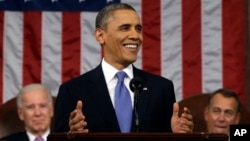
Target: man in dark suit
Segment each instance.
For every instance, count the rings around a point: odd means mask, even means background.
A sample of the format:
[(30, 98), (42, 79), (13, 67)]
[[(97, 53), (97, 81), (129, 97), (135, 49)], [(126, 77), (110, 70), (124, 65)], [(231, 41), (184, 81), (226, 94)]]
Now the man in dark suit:
[[(53, 105), (53, 99), (51, 94), (49, 90), (44, 86), (40, 84), (34, 84), (29, 84), (23, 87), (19, 93), (16, 99), (17, 101), (18, 115), (20, 119), (24, 122), (25, 128), (26, 131), (22, 132), (15, 133), (7, 136), (0, 139), (2, 141), (46, 141), (48, 136), (50, 132), (51, 123), (54, 112)], [(37, 138), (42, 139), (44, 140), (36, 140)]]
[[(143, 86), (139, 94), (138, 99), (134, 97), (133, 93), (129, 88), (130, 97), (132, 103), (132, 107), (137, 108), (136, 112), (133, 110), (131, 125), (129, 132), (174, 132), (183, 133), (192, 132), (193, 126), (192, 116), (186, 106), (183, 110), (184, 112), (179, 117), (179, 107), (176, 103), (173, 82), (167, 79), (138, 69), (131, 63), (135, 62), (142, 43), (142, 26), (139, 17), (134, 8), (126, 4), (120, 3), (107, 6), (102, 10), (99, 13), (96, 18), (96, 22), (95, 37), (103, 49), (104, 56), (100, 64), (94, 69), (61, 85), (59, 89), (55, 106), (55, 123), (54, 127), (56, 132), (82, 133), (95, 132), (121, 132), (116, 112), (115, 97), (115, 86), (117, 82), (116, 73), (122, 71), (126, 73), (126, 76), (124, 82), (128, 89), (130, 80), (134, 78), (140, 78)], [(125, 111), (125, 108), (131, 105), (123, 105)], [(135, 103), (134, 104), (135, 100), (139, 102)]]

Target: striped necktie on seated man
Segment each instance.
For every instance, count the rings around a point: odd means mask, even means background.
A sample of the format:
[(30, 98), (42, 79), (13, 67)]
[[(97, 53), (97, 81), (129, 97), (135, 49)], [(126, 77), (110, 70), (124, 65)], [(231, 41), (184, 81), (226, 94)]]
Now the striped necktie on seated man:
[(39, 136), (40, 137), (36, 137), (35, 140), (36, 141), (44, 141), (44, 139), (43, 138)]

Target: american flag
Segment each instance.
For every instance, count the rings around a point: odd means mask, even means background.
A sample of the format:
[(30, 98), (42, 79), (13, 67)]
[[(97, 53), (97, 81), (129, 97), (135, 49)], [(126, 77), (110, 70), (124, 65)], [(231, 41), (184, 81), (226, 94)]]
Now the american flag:
[(21, 87), (29, 83), (36, 82), (41, 83), (51, 89), (53, 95), (56, 96), (60, 84), (93, 68), (100, 63), (102, 56), (102, 52), (101, 48), (93, 36), (95, 19), (97, 12), (106, 5), (113, 3), (122, 2), (130, 4), (136, 9), (142, 20), (144, 41), (142, 47), (135, 65), (142, 69), (162, 76), (172, 80), (174, 84), (177, 101), (192, 95), (209, 92), (213, 91), (218, 88), (225, 87), (235, 90), (243, 101), (244, 81), (244, 22), (244, 0), (0, 0), (0, 105), (15, 96)]

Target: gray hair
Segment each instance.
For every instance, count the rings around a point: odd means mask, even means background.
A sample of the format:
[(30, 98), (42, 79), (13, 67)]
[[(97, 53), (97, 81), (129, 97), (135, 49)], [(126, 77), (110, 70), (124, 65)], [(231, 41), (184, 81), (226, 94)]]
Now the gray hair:
[(33, 84), (29, 84), (23, 87), (19, 92), (16, 98), (16, 103), (18, 108), (22, 108), (22, 95), (25, 93), (29, 92), (33, 90), (45, 90), (46, 94), (48, 95), (49, 103), (52, 104), (53, 102), (53, 100), (52, 95), (50, 90), (43, 85), (38, 83), (31, 83)]
[(225, 97), (229, 98), (233, 98), (235, 99), (237, 103), (237, 107), (236, 108), (237, 112), (240, 112), (241, 110), (241, 106), (242, 106), (239, 98), (237, 93), (234, 91), (230, 89), (226, 88), (221, 88), (216, 90), (210, 95), (207, 105), (208, 106), (210, 106), (212, 99), (215, 95), (220, 94)]
[(101, 10), (99, 12), (96, 18), (96, 20), (95, 24), (96, 28), (100, 28), (104, 30), (105, 30), (109, 21), (110, 17), (112, 17), (114, 12), (114, 11), (119, 10), (131, 10), (136, 12), (136, 11), (131, 5), (123, 3), (114, 3), (116, 4), (112, 4), (105, 7)]

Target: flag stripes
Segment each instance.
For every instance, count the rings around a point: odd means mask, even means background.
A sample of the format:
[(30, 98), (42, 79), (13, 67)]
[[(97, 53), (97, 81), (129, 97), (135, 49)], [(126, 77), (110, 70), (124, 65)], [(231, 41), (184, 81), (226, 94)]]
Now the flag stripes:
[(222, 79), (223, 85), (224, 87), (228, 87), (234, 89), (239, 95), (242, 101), (244, 100), (243, 92), (244, 90), (244, 84), (245, 80), (244, 69), (244, 35), (244, 2), (243, 0), (237, 1), (233, 1), (235, 0), (228, 1), (224, 0), (222, 4), (222, 23), (223, 30), (222, 33), (222, 42), (223, 46), (222, 53), (222, 63), (223, 61), (222, 70)]
[(144, 42), (143, 40), (142, 55), (142, 69), (152, 72), (158, 75), (161, 75), (161, 45), (159, 41), (161, 41), (161, 30), (160, 32), (161, 26), (161, 16), (160, 1), (155, 1), (153, 5), (152, 2), (148, 1), (142, 1), (142, 12), (143, 36)]
[(184, 97), (186, 97), (190, 96), (195, 93), (198, 93), (202, 91), (201, 74), (202, 69), (201, 66), (201, 34), (201, 1), (195, 1), (190, 2), (186, 1), (182, 1), (182, 60), (183, 86), (183, 93), (185, 93)]
[(233, 89), (238, 93), (244, 103), (244, 97), (243, 95), (245, 78), (244, 69), (244, 0), (161, 0), (152, 1), (150, 0), (106, 0), (97, 0), (101, 4), (97, 6), (91, 1), (78, 1), (80, 0), (50, 2), (52, 0), (31, 0), (27, 1), (19, 0), (5, 0), (0, 2), (0, 101), (0, 105), (16, 95), (19, 89), (24, 85), (33, 82), (39, 82), (51, 89), (52, 93), (56, 96), (60, 84), (70, 79), (88, 71), (100, 63), (102, 56), (102, 49), (93, 36), (95, 25), (95, 17), (99, 9), (109, 3), (122, 2), (131, 4), (137, 11), (142, 20), (144, 41), (137, 60), (134, 64), (138, 67), (155, 74), (171, 79), (174, 84), (177, 101), (189, 96), (201, 93), (210, 92), (218, 88), (225, 87)]

